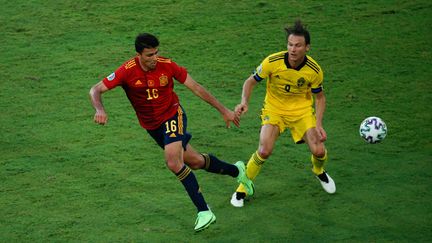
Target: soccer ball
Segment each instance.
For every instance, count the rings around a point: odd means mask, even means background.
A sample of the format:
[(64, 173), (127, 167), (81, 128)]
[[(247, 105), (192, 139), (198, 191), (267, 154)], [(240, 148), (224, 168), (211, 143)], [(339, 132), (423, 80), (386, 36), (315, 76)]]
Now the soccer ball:
[(374, 144), (380, 142), (386, 137), (387, 133), (387, 129), (386, 125), (383, 120), (378, 117), (373, 117), (373, 116), (365, 119), (361, 124), (359, 130), (360, 135), (363, 139), (369, 143)]

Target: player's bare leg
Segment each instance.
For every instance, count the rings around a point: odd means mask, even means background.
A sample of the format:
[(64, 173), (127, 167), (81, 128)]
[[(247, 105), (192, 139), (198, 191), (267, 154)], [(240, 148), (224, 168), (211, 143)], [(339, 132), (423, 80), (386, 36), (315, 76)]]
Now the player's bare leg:
[(308, 145), (310, 150), (312, 154), (311, 159), (313, 167), (312, 170), (315, 175), (320, 182), (322, 186), (325, 191), (331, 194), (335, 193), (336, 189), (334, 181), (328, 174), (324, 169), (325, 162), (327, 161), (327, 151), (325, 148), (324, 144), (321, 140), (319, 134), (315, 128), (311, 128), (307, 130), (304, 139)]
[(201, 169), (205, 167), (205, 161), (203, 156), (199, 153), (189, 144), (187, 144), (186, 151), (184, 151), (183, 155), (184, 163), (186, 163), (190, 168), (194, 170)]
[(219, 159), (215, 156), (211, 154), (199, 153), (188, 143), (183, 155), (184, 161), (191, 169), (204, 169), (209, 172), (219, 174), (225, 175), (229, 175), (237, 179), (238, 182), (242, 184), (251, 195), (253, 194), (253, 184), (251, 180), (246, 176), (245, 167), (243, 162), (238, 162), (233, 165)]
[[(274, 125), (266, 124), (261, 127), (260, 136), (259, 146), (257, 151), (252, 154), (247, 164), (246, 174), (249, 179), (254, 180), (259, 173), (264, 163), (270, 156), (273, 150), (275, 142), (279, 136), (280, 132), (279, 127)], [(248, 194), (243, 185), (239, 185), (234, 193), (231, 198), (231, 204), (236, 207), (243, 207), (244, 203), (244, 199)]]

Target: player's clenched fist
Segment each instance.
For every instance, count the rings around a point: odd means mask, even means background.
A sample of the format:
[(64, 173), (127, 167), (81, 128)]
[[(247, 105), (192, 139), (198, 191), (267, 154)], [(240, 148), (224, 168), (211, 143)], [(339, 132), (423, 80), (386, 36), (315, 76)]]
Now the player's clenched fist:
[(107, 122), (108, 118), (105, 112), (102, 112), (100, 111), (95, 113), (94, 118), (95, 123), (102, 125), (105, 125)]

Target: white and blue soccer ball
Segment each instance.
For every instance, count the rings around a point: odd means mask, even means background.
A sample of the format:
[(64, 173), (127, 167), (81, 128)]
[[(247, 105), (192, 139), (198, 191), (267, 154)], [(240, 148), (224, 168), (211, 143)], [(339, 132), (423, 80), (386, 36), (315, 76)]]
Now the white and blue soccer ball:
[(381, 142), (386, 136), (387, 134), (387, 127), (385, 123), (381, 118), (372, 116), (365, 119), (363, 121), (360, 126), (359, 131), (360, 135), (363, 139), (369, 143), (373, 144)]

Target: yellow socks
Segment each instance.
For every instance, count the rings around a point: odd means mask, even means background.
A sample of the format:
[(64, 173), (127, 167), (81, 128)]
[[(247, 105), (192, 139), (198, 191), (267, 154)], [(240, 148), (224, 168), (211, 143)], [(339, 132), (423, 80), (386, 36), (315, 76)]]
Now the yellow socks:
[[(258, 151), (256, 151), (250, 158), (247, 164), (246, 173), (247, 177), (252, 180), (254, 180), (259, 173), (263, 165), (266, 160), (262, 158), (258, 155)], [(312, 164), (313, 166), (312, 170), (314, 174), (319, 175), (323, 173), (324, 171), (324, 165), (327, 160), (327, 150), (325, 150), (325, 154), (323, 157), (319, 158), (313, 155), (311, 157)], [(246, 191), (242, 184), (240, 184), (237, 189), (236, 192), (241, 192), (246, 193)]]
[(313, 155), (311, 157), (312, 164), (313, 166), (312, 170), (314, 174), (318, 175), (323, 173), (324, 171), (324, 164), (327, 160), (327, 150), (325, 150), (325, 155), (323, 157), (319, 158)]
[[(258, 155), (258, 151), (257, 151), (253, 154), (252, 155), (247, 164), (246, 170), (246, 174), (249, 179), (254, 180), (257, 175), (258, 175), (265, 160)], [(242, 184), (240, 184), (236, 191), (238, 192), (242, 192), (246, 193), (246, 191)]]

